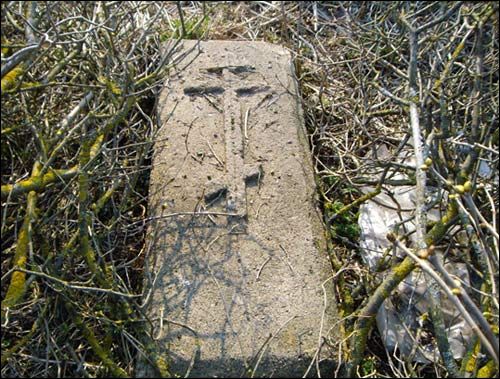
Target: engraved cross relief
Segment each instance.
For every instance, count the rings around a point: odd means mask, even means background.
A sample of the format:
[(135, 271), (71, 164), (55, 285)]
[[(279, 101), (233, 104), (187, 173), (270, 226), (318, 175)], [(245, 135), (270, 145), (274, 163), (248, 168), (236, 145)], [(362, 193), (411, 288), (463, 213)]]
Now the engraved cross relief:
[(223, 119), (225, 138), (225, 151), (226, 155), (225, 166), (225, 173), (222, 183), (211, 183), (205, 194), (205, 200), (207, 204), (214, 202), (218, 197), (225, 195), (227, 212), (234, 215), (228, 217), (228, 226), (233, 234), (246, 233), (247, 211), (246, 186), (254, 183), (258, 183), (263, 173), (261, 165), (253, 166), (244, 164), (245, 150), (245, 135), (243, 131), (244, 124), (241, 98), (269, 91), (269, 86), (259, 85), (237, 87), (238, 83), (249, 74), (256, 70), (250, 66), (225, 66), (204, 69), (206, 73), (214, 75), (222, 80), (222, 86), (210, 86), (188, 87), (184, 88), (184, 93), (190, 96), (223, 95), (223, 108), (219, 109), (216, 105), (209, 101), (218, 111), (223, 113)]

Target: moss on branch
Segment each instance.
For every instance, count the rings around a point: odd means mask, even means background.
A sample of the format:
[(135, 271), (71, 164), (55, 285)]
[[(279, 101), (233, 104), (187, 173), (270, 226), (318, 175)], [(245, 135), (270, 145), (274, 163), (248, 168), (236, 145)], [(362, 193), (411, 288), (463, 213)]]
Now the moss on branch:
[[(13, 260), (11, 266), (25, 269), (31, 242), (32, 230), (32, 223), (36, 217), (36, 204), (37, 196), (36, 192), (31, 191), (28, 195), (26, 212), (22, 226), (18, 236), (16, 248)], [(26, 273), (15, 270), (12, 274), (5, 298), (1, 303), (2, 315), (5, 309), (16, 305), (21, 302), (26, 291)], [(42, 165), (37, 161), (33, 167), (32, 175), (36, 177)]]
[[(417, 266), (412, 258), (407, 257), (400, 263), (391, 269), (389, 274), (376, 290), (373, 295), (369, 298), (368, 302), (359, 312), (351, 342), (352, 352), (350, 361), (347, 365), (347, 377), (354, 377), (356, 373), (357, 368), (361, 361), (366, 347), (368, 333), (372, 326), (375, 316), (383, 302), (387, 299), (394, 290)], [(455, 201), (450, 201), (446, 213), (431, 229), (425, 236), (425, 240), (428, 246), (432, 245), (437, 241), (444, 237), (449, 228), (452, 224), (452, 220), (457, 214), (457, 205)]]
[(120, 367), (110, 358), (111, 352), (106, 350), (102, 347), (93, 331), (89, 328), (82, 318), (76, 311), (71, 303), (68, 300), (65, 305), (73, 321), (80, 331), (82, 335), (89, 344), (93, 351), (99, 358), (104, 365), (108, 368), (113, 377), (120, 377), (125, 378), (129, 376), (125, 370)]
[(31, 191), (40, 192), (44, 190), (47, 186), (60, 180), (68, 180), (75, 176), (78, 172), (78, 166), (75, 166), (68, 169), (52, 170), (41, 176), (39, 175), (33, 175), (29, 178), (14, 184), (1, 185), (1, 199), (5, 200), (8, 198), (15, 199), (22, 195)]

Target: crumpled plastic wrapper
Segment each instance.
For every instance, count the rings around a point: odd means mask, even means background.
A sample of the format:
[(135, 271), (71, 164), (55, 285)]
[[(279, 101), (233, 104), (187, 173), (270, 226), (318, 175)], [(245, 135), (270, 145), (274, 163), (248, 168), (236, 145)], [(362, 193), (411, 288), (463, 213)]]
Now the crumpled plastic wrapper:
[[(378, 311), (376, 318), (377, 325), (387, 350), (392, 351), (397, 347), (404, 357), (410, 358), (414, 361), (423, 363), (435, 361), (439, 353), (437, 346), (428, 329), (427, 313), (430, 309), (429, 296), (427, 289), (426, 278), (420, 269), (416, 269), (398, 286), (396, 291), (385, 301)], [(376, 270), (381, 258), (392, 248), (392, 244), (387, 240), (386, 235), (398, 224), (399, 235), (405, 234), (415, 230), (413, 221), (406, 221), (414, 215), (416, 196), (414, 186), (390, 186), (383, 186), (391, 195), (384, 191), (373, 199), (366, 202), (360, 207), (360, 214), (358, 222), (361, 230), (360, 239), (360, 245), (364, 262), (372, 271)], [(446, 330), (449, 338), (451, 350), (455, 359), (459, 359), (463, 357), (473, 332), (457, 310), (442, 293), (441, 301)], [(445, 263), (445, 267), (449, 273), (460, 278), (465, 284), (469, 284), (469, 276), (465, 264), (457, 263)], [(437, 221), (439, 217), (439, 211), (434, 209), (427, 214), (428, 221)], [(373, 191), (374, 187), (365, 187), (365, 192)], [(405, 252), (395, 252), (398, 256), (403, 257)], [(403, 174), (391, 179), (404, 179)], [(385, 271), (378, 274), (385, 277)], [(416, 233), (411, 233), (412, 238)]]

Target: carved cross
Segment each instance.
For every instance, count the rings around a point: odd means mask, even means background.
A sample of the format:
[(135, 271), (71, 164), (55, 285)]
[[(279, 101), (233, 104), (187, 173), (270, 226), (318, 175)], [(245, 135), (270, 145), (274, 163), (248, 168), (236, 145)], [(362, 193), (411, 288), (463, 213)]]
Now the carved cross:
[(208, 74), (214, 74), (223, 80), (224, 86), (185, 87), (184, 93), (192, 96), (209, 94), (214, 95), (223, 94), (223, 118), (225, 138), (225, 150), (226, 154), (225, 173), (222, 184), (213, 182), (209, 185), (205, 195), (205, 202), (210, 203), (224, 194), (226, 198), (226, 208), (228, 212), (235, 216), (229, 216), (228, 225), (231, 229), (231, 233), (246, 233), (247, 209), (246, 186), (253, 183), (258, 183), (263, 173), (261, 165), (255, 166), (249, 166), (244, 163), (245, 146), (244, 123), (241, 106), (241, 98), (255, 95), (255, 94), (268, 91), (270, 87), (256, 85), (249, 87), (237, 87), (242, 78), (255, 70), (252, 66), (226, 66), (205, 69)]

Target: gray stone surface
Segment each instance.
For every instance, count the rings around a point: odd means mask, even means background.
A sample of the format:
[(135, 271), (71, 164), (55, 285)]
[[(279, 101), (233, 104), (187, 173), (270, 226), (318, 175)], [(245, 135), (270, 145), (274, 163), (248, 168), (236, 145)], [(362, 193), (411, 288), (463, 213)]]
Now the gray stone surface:
[[(331, 355), (324, 345), (317, 355), (322, 338), (334, 336), (335, 307), (331, 285), (332, 270), (327, 255), (320, 213), (315, 206), (315, 190), (309, 149), (304, 129), (290, 54), (283, 48), (262, 42), (210, 41), (206, 42), (184, 41), (182, 50), (185, 56), (166, 81), (160, 101), (163, 126), (156, 141), (150, 190), (150, 256), (146, 270), (152, 290), (146, 312), (153, 321), (155, 333), (171, 360), (171, 373), (183, 376), (188, 372), (193, 377), (263, 376), (268, 377), (302, 376), (309, 368), (309, 376), (317, 376), (315, 357), (322, 361), (318, 366), (329, 370)], [(138, 376), (151, 375), (146, 367), (139, 367)]]

